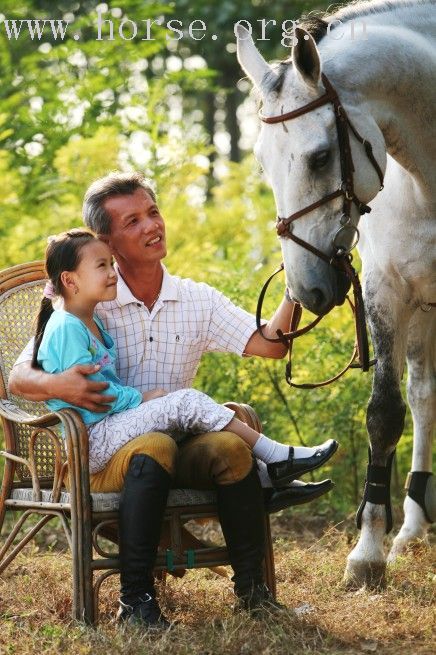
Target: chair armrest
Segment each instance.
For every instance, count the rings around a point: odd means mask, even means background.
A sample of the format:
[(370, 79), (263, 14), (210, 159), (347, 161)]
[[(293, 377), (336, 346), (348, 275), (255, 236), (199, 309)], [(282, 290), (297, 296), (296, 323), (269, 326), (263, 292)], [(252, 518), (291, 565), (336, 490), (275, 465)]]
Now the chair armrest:
[(235, 417), (245, 423), (250, 427), (258, 432), (262, 432), (262, 424), (256, 412), (250, 405), (243, 403), (227, 402), (223, 405), (231, 409), (235, 412)]
[(89, 459), (88, 436), (85, 426), (79, 413), (73, 409), (67, 408), (40, 416), (30, 414), (16, 406), (13, 402), (5, 399), (0, 399), (0, 416), (13, 424), (23, 424), (34, 428), (29, 445), (29, 460), (16, 456), (14, 447), (0, 453), (8, 459), (20, 463), (28, 467), (31, 473), (35, 497), (39, 495), (39, 483), (35, 465), (34, 452), (35, 443), (40, 434), (44, 433), (55, 442), (56, 453), (55, 468), (54, 492), (60, 493), (60, 487), (66, 472), (60, 457), (60, 450), (58, 438), (49, 428), (61, 423), (62, 425), (68, 462), (69, 482), (71, 489), (71, 494), (80, 502), (90, 494), (89, 485)]
[(19, 408), (19, 407), (9, 400), (1, 399), (0, 402), (0, 415), (6, 419), (14, 423), (18, 423), (38, 427), (52, 427), (60, 422), (59, 416), (53, 413), (48, 413), (41, 416), (32, 415)]

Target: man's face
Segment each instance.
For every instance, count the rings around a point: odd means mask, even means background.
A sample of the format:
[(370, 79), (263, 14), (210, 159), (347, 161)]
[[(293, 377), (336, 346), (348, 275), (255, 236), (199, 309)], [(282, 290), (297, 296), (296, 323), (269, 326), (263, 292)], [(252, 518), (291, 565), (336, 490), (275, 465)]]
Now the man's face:
[(143, 188), (136, 190), (133, 194), (117, 196), (106, 199), (104, 207), (111, 217), (111, 231), (106, 240), (120, 266), (124, 264), (129, 267), (159, 261), (166, 256), (165, 224), (156, 204), (151, 197)]

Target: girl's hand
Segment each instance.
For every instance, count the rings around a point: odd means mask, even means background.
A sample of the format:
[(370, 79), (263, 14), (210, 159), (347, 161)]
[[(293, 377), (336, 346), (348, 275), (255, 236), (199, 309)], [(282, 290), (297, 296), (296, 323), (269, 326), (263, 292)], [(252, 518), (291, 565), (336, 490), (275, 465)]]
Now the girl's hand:
[(145, 402), (161, 397), (165, 396), (169, 393), (168, 392), (163, 390), (164, 389), (156, 389), (149, 391), (142, 394), (143, 398), (143, 402)]

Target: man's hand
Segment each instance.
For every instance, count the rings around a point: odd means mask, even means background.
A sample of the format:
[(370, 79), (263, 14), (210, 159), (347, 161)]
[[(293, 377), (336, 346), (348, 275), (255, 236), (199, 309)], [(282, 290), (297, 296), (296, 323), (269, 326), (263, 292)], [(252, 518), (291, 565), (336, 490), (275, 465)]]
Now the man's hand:
[(115, 400), (115, 396), (106, 395), (101, 393), (108, 387), (108, 383), (90, 380), (87, 376), (99, 371), (99, 365), (83, 364), (76, 365), (62, 373), (54, 374), (47, 373), (39, 369), (32, 368), (30, 362), (25, 362), (14, 367), (11, 372), (9, 379), (9, 389), (11, 393), (21, 396), (33, 401), (44, 401), (54, 398), (58, 398), (69, 404), (81, 407), (97, 413), (102, 413), (110, 409), (110, 403)]
[(100, 366), (91, 364), (78, 364), (65, 371), (62, 373), (53, 375), (52, 385), (53, 393), (51, 397), (60, 399), (69, 404), (77, 406), (94, 412), (101, 413), (108, 411), (112, 402), (116, 399), (116, 396), (103, 394), (103, 391), (109, 386), (107, 382), (90, 380), (87, 376), (96, 373), (100, 370)]
[(155, 389), (147, 392), (143, 392), (142, 397), (143, 395), (143, 402), (144, 402), (168, 395), (168, 392), (162, 389)]

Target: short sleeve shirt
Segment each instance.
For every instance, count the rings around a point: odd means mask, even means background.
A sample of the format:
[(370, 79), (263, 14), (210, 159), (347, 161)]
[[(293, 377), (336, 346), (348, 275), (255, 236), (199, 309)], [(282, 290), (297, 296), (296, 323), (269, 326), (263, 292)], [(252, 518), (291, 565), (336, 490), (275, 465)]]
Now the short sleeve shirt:
[(221, 293), (207, 284), (171, 275), (164, 269), (163, 281), (160, 296), (150, 312), (145, 305), (136, 299), (119, 274), (117, 300), (101, 303), (97, 308), (97, 312), (105, 327), (114, 339), (118, 354), (118, 374), (123, 383), (144, 391), (160, 388), (170, 391), (191, 387), (202, 356), (206, 352), (215, 351), (242, 354), (249, 339), (256, 329), (255, 317), (237, 306)]
[[(99, 364), (99, 371), (89, 376), (90, 379), (108, 383), (106, 394), (116, 396), (106, 413), (96, 413), (76, 406), (72, 407), (80, 413), (85, 424), (96, 423), (106, 416), (136, 407), (142, 402), (142, 394), (136, 389), (122, 384), (115, 372), (116, 353), (113, 339), (104, 329), (99, 319), (95, 317), (102, 340), (98, 339), (78, 317), (63, 310), (53, 312), (46, 326), (41, 344), (38, 351), (38, 361), (45, 372), (56, 373), (61, 372), (76, 364)], [(56, 411), (62, 408), (71, 406), (60, 399), (52, 398), (46, 403), (51, 410)]]

